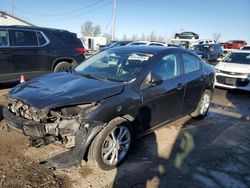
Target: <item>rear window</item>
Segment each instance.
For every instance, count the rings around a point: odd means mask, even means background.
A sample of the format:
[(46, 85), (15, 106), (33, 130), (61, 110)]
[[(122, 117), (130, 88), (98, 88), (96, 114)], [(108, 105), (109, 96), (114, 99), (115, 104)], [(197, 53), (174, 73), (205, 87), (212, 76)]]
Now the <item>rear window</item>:
[(39, 43), (39, 45), (43, 45), (47, 43), (47, 42), (43, 35), (39, 32), (37, 32), (37, 36)]
[(13, 33), (13, 46), (38, 46), (38, 42), (36, 34), (37, 33), (33, 31), (19, 30), (14, 30), (12, 31)]
[(185, 54), (182, 55), (184, 67), (184, 72), (186, 73), (195, 72), (193, 71), (198, 71), (201, 67), (201, 63), (199, 59), (191, 55), (183, 53)]
[(77, 38), (76, 34), (68, 32), (62, 31), (60, 32), (54, 32), (55, 35), (64, 43), (68, 45), (80, 44), (81, 43), (79, 39)]

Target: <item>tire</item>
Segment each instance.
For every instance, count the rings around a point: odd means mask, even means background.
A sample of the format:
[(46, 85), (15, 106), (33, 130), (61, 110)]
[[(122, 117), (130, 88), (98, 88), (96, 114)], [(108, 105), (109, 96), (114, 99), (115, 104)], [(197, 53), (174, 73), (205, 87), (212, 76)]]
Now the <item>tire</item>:
[[(110, 170), (116, 168), (126, 157), (130, 149), (133, 142), (133, 134), (132, 129), (129, 123), (125, 119), (121, 118), (116, 118), (110, 122), (95, 138), (91, 144), (88, 155), (88, 160), (92, 162), (96, 166), (103, 170)], [(116, 138), (120, 136), (124, 135), (123, 136), (120, 140)], [(122, 142), (127, 143), (121, 146), (120, 143)], [(114, 140), (112, 135), (114, 135), (115, 139)]]
[(206, 116), (210, 106), (212, 97), (211, 92), (210, 90), (205, 90), (201, 98), (200, 99), (200, 100), (196, 109), (192, 114), (191, 112), (191, 115), (193, 118), (202, 119)]
[(72, 69), (72, 65), (70, 63), (66, 62), (61, 62), (57, 64), (54, 69), (54, 72), (61, 72), (69, 70), (71, 67)]

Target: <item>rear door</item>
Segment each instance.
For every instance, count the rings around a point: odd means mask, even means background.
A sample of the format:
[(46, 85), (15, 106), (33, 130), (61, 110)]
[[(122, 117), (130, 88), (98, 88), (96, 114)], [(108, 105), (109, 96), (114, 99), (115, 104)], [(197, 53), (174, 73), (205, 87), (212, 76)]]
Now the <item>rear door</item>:
[(17, 80), (21, 73), (26, 75), (24, 76), (31, 77), (45, 72), (46, 66), (41, 66), (41, 61), (39, 54), (41, 50), (41, 45), (40, 47), (38, 37), (36, 31), (19, 29), (11, 29), (10, 32), (12, 41), (11, 46), (13, 53), (12, 55), (13, 59), (14, 71), (16, 74)]
[(194, 55), (189, 53), (182, 53), (182, 57), (183, 67), (185, 79), (185, 92), (182, 110), (182, 114), (185, 115), (190, 113), (194, 111), (197, 106), (204, 89), (205, 75), (202, 68), (202, 63), (200, 59)]
[(9, 47), (9, 34), (7, 29), (0, 29), (0, 82), (8, 81), (12, 79), (13, 69), (13, 64), (11, 56), (11, 51)]
[(151, 74), (157, 75), (161, 79), (161, 83), (154, 86), (150, 86), (145, 88), (141, 90), (142, 94), (143, 102), (142, 107), (141, 105), (139, 114), (143, 114), (145, 116), (142, 118), (144, 130), (146, 130), (172, 119), (174, 119), (181, 114), (181, 109), (184, 93), (184, 81), (181, 72), (181, 62), (178, 53), (171, 53), (163, 56), (157, 61), (152, 69)]

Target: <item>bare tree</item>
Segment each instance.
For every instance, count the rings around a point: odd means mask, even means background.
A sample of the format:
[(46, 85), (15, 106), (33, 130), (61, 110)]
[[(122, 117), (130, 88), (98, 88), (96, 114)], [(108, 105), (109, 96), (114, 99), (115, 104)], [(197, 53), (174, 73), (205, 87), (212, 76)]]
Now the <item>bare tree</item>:
[(81, 32), (83, 36), (93, 36), (94, 26), (93, 28), (93, 23), (89, 21), (85, 22), (81, 27)]
[(106, 37), (107, 41), (107, 43), (110, 43), (112, 37), (111, 36), (109, 33), (105, 33), (101, 36)]
[(158, 36), (158, 41), (161, 42), (165, 42), (165, 38), (161, 35)]
[(125, 33), (122, 38), (122, 40), (127, 40), (127, 35)]
[(93, 35), (94, 37), (99, 36), (100, 36), (101, 32), (101, 28), (100, 25), (96, 25), (94, 28)]
[(132, 36), (132, 40), (138, 40), (138, 36), (139, 35), (135, 34)]
[(83, 36), (92, 36), (97, 37), (95, 36), (100, 36), (101, 32), (101, 27), (99, 25), (95, 25), (95, 27), (91, 21), (88, 21), (84, 23), (81, 27), (81, 32)]
[(157, 41), (157, 37), (155, 33), (154, 32), (153, 30), (149, 35), (148, 38), (148, 40), (153, 41)]
[(221, 33), (214, 33), (213, 35), (213, 39), (217, 42), (218, 42), (221, 36)]
[(140, 38), (140, 40), (145, 41), (146, 39), (145, 34), (142, 34)]

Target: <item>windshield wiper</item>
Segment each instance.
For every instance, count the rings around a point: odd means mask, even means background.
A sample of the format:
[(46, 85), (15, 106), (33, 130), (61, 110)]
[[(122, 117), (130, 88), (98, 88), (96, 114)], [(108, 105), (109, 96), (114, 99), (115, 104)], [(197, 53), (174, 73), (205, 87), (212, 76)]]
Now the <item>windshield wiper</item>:
[(82, 73), (80, 75), (85, 77), (88, 78), (97, 80), (101, 80), (103, 79), (92, 74), (88, 74)]

